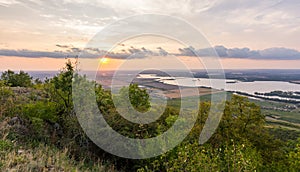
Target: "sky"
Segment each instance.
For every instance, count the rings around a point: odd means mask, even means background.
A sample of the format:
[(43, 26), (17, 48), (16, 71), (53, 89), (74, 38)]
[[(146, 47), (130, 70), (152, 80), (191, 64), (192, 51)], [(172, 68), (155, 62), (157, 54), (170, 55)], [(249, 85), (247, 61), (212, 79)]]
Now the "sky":
[[(191, 0), (175, 0), (171, 1), (151, 0), (128, 0), (124, 1), (110, 0), (27, 0), (0, 0), (0, 70), (60, 70), (67, 58), (77, 57), (79, 53), (83, 59), (95, 65), (101, 65), (103, 69), (115, 69), (129, 61), (132, 68), (146, 63), (159, 68), (178, 68), (177, 63), (169, 63), (175, 61), (180, 61), (190, 68), (197, 69), (207, 66), (195, 56), (203, 58), (214, 56), (209, 52), (213, 49), (219, 57), (221, 66), (226, 69), (299, 69), (300, 63), (300, 1), (296, 0)], [(142, 35), (126, 38), (127, 33), (134, 33), (131, 25), (139, 27), (139, 31), (150, 29), (166, 33), (170, 33), (183, 39), (179, 40), (168, 37), (153, 35)], [(144, 14), (158, 14), (171, 17), (162, 17), (149, 24), (144, 24), (138, 20), (130, 20), (130, 26), (123, 25), (130, 17)], [(205, 45), (195, 43), (203, 41), (196, 39), (197, 35), (186, 33), (185, 25), (193, 27), (201, 33), (206, 40)], [(105, 32), (108, 38), (101, 40), (96, 39), (99, 32), (103, 34), (106, 28), (119, 25), (124, 26), (115, 28), (114, 32)], [(123, 38), (116, 45), (111, 35), (122, 33)], [(183, 26), (171, 22), (174, 17), (187, 23)], [(188, 45), (183, 43), (185, 39), (195, 41)], [(89, 47), (91, 40), (97, 42), (93, 48)], [(95, 66), (85, 65), (86, 70)], [(105, 60), (98, 59), (105, 56)]]

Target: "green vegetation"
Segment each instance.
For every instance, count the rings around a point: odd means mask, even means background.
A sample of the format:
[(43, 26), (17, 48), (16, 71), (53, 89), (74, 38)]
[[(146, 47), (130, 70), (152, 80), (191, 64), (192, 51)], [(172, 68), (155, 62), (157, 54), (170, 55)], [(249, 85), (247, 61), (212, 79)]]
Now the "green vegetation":
[(295, 94), (298, 92), (293, 93), (295, 92), (291, 92), (275, 91), (271, 91), (273, 92), (265, 93), (256, 93), (258, 92), (254, 93), (257, 95), (270, 96), (276, 96), (284, 98), (291, 98), (298, 99), (300, 98), (299, 94)]
[[(138, 85), (136, 84), (132, 84), (128, 87), (130, 88), (123, 87), (120, 91), (120, 97), (124, 99), (125, 98), (128, 96), (131, 104), (132, 104), (135, 109), (141, 112), (145, 112), (150, 108), (149, 95), (146, 90), (142, 89), (139, 89)], [(122, 101), (126, 101), (126, 99), (125, 100)]]
[(32, 77), (28, 76), (30, 75), (26, 73), (23, 71), (18, 72), (20, 73), (16, 73), (10, 70), (3, 72), (1, 76), (1, 80), (5, 82), (3, 83), (7, 86), (16, 87), (28, 87), (32, 86)]
[[(8, 71), (3, 73), (0, 82), (0, 135), (1, 139), (0, 144), (0, 171), (7, 171), (13, 170), (18, 171), (296, 171), (300, 171), (300, 144), (299, 133), (284, 129), (275, 127), (266, 122), (265, 115), (275, 115), (273, 114), (265, 114), (266, 109), (261, 109), (259, 105), (245, 97), (235, 95), (231, 95), (226, 103), (223, 116), (218, 128), (208, 142), (203, 145), (198, 145), (198, 139), (207, 118), (210, 107), (209, 96), (201, 97), (200, 109), (196, 123), (192, 130), (182, 143), (170, 151), (158, 157), (142, 160), (132, 160), (120, 158), (105, 152), (99, 148), (85, 135), (78, 122), (73, 108), (72, 93), (72, 82), (84, 81), (95, 84), (96, 100), (99, 108), (106, 120), (112, 128), (123, 135), (133, 138), (149, 138), (154, 137), (168, 130), (178, 118), (180, 100), (168, 100), (168, 106), (161, 117), (155, 122), (143, 125), (129, 122), (120, 115), (114, 106), (111, 92), (104, 89), (93, 81), (88, 81), (85, 76), (79, 76), (75, 74), (74, 64), (68, 61), (65, 68), (56, 76), (43, 82), (33, 82), (30, 76), (23, 71), (18, 74)], [(149, 97), (146, 91), (134, 84), (127, 88), (122, 88), (119, 94), (124, 97), (129, 92), (129, 98), (135, 109), (141, 112), (145, 112), (150, 108)], [(160, 105), (153, 105), (154, 110), (161, 108)], [(192, 98), (188, 101), (193, 101), (199, 98)], [(189, 113), (189, 109), (185, 109), (185, 113)]]
[(267, 123), (273, 124), (280, 127), (285, 128), (287, 127), (293, 129), (291, 130), (296, 130), (300, 131), (299, 129), (300, 125), (300, 110), (297, 106), (297, 105), (287, 103), (271, 101), (263, 100), (251, 100), (251, 102), (253, 102), (258, 105), (260, 105), (262, 112), (267, 118)]
[(68, 149), (59, 149), (55, 147), (42, 144), (38, 145), (34, 147), (30, 146), (23, 148), (19, 146), (16, 146), (12, 143), (6, 140), (2, 140), (4, 141), (0, 141), (0, 168), (3, 171), (9, 170), (14, 171), (115, 171), (113, 166), (105, 166), (100, 160), (95, 162), (75, 161), (75, 159), (69, 157), (70, 154)]

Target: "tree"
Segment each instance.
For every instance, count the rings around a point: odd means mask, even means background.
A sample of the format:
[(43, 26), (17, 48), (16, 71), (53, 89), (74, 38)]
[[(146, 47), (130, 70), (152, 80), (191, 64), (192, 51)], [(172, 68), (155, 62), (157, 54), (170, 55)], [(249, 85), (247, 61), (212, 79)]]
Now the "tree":
[(278, 162), (284, 160), (284, 152), (281, 148), (283, 143), (278, 140), (273, 138), (267, 131), (265, 127), (265, 116), (262, 114), (259, 106), (252, 102), (250, 102), (248, 98), (243, 96), (233, 95), (230, 101), (227, 101), (225, 107), (223, 117), (219, 125), (219, 127), (213, 138), (211, 139), (211, 143), (216, 145), (220, 145), (225, 146), (232, 140), (239, 143), (249, 142), (259, 151), (262, 156), (264, 165), (273, 163), (274, 162)]
[(288, 155), (288, 160), (290, 167), (290, 171), (300, 171), (300, 137), (297, 142), (296, 147), (295, 146), (294, 150), (291, 150)]
[(72, 101), (72, 80), (74, 72), (74, 67), (71, 61), (69, 59), (66, 63), (66, 65), (60, 73), (49, 80), (46, 80), (46, 90), (52, 100), (53, 101), (57, 103), (57, 105), (62, 106), (61, 110), (63, 110), (62, 113), (69, 113), (72, 109), (73, 104)]
[(32, 82), (32, 77), (27, 73), (23, 71), (18, 72), (20, 73), (16, 73), (13, 71), (10, 70), (3, 72), (1, 76), (1, 81), (2, 79), (5, 83), (5, 85), (13, 87), (29, 87), (33, 85)]
[(246, 97), (235, 95), (233, 95), (230, 101), (227, 101), (225, 107), (223, 117), (219, 127), (219, 131), (223, 138), (227, 141), (231, 139), (240, 140), (244, 139), (249, 138), (249, 136), (255, 133), (260, 133), (264, 130), (265, 118), (263, 114), (262, 114), (259, 106), (249, 101), (250, 100)]
[(129, 88), (125, 87), (123, 87), (120, 91), (120, 97), (125, 99), (128, 94), (130, 102), (135, 109), (141, 112), (143, 112), (147, 111), (150, 107), (149, 94), (148, 94), (146, 89), (143, 89), (139, 88), (137, 84), (130, 84)]

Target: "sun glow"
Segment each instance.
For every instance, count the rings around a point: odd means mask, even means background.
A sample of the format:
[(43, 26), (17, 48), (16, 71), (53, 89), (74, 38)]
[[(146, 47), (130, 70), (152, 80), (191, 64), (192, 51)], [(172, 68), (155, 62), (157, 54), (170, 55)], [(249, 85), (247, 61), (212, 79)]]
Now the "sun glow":
[(99, 62), (102, 64), (106, 64), (110, 61), (109, 60), (108, 58), (103, 58), (99, 59)]

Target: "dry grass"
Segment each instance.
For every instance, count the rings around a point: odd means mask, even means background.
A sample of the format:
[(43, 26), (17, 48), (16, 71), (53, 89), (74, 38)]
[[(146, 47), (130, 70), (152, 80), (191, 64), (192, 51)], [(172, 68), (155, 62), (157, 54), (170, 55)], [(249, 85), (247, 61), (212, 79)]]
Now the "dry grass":
[(69, 154), (67, 149), (62, 150), (41, 144), (35, 148), (31, 149), (25, 149), (20, 147), (18, 148), (10, 141), (6, 140), (2, 140), (0, 145), (1, 149), (0, 154), (1, 154), (0, 159), (0, 171), (39, 171), (44, 172), (53, 171), (53, 172), (60, 171), (58, 172), (65, 171), (115, 171), (113, 166), (108, 167), (104, 166), (101, 161), (91, 163), (87, 163), (83, 161), (78, 162), (69, 157)]
[(55, 146), (47, 145), (43, 143), (24, 143), (14, 140), (7, 139), (10, 131), (11, 126), (7, 125), (7, 120), (2, 120), (0, 123), (0, 171), (7, 172), (15, 171), (18, 172), (62, 172), (90, 171), (116, 171), (112, 164), (106, 165), (100, 160), (91, 162), (83, 159), (79, 161), (73, 159), (68, 149), (59, 149)]

